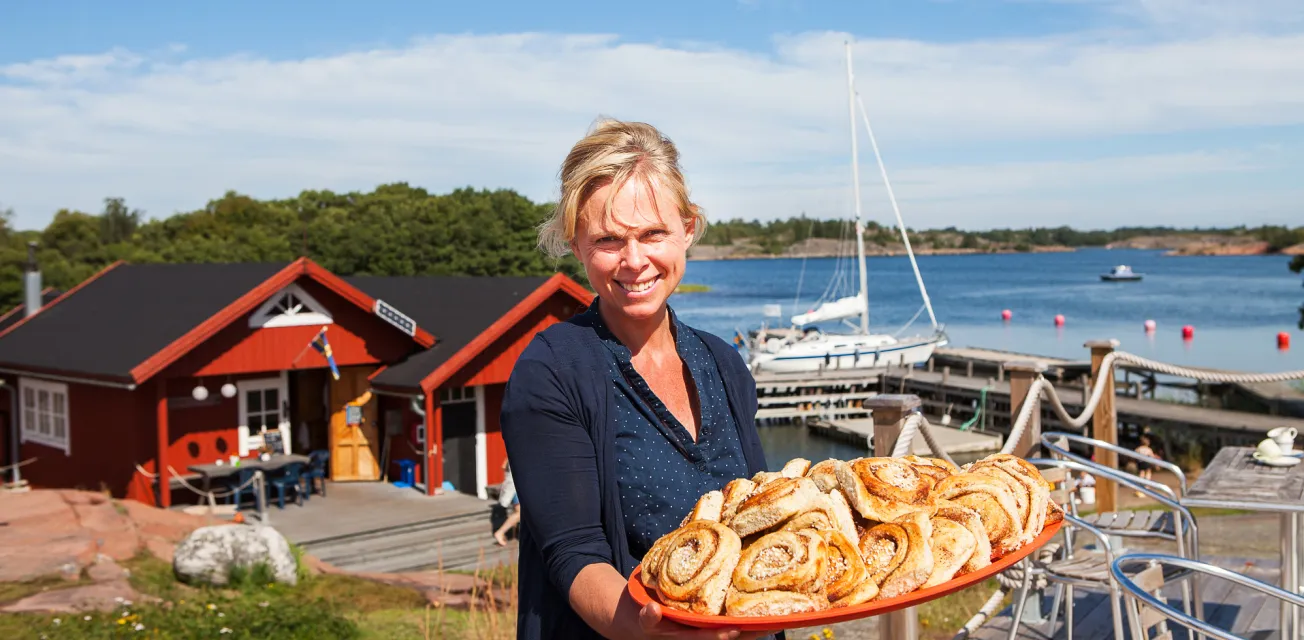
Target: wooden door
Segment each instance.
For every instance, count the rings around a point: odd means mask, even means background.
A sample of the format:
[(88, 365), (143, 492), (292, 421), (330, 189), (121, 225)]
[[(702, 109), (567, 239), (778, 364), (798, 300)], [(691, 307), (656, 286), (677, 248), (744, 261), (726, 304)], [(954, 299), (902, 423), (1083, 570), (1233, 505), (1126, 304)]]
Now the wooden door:
[[(340, 367), (340, 380), (331, 380), (329, 392), (331, 468), (332, 479), (336, 481), (379, 480), (381, 470), (378, 462), (380, 444), (376, 418), (378, 401), (367, 396), (369, 386), (367, 377), (375, 368), (365, 367)], [(361, 424), (349, 425), (347, 421), (347, 406), (352, 403), (363, 402), (361, 414)]]

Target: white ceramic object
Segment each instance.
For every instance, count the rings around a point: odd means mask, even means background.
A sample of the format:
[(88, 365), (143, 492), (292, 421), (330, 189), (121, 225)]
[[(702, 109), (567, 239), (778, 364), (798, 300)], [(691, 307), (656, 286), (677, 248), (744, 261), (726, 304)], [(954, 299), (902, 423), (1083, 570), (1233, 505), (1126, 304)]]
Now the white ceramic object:
[(1256, 461), (1261, 464), (1276, 467), (1288, 467), (1297, 465), (1301, 462), (1301, 458), (1291, 457), (1289, 456), (1277, 458), (1261, 458), (1256, 456)]
[(1288, 454), (1292, 453), (1294, 441), (1297, 435), (1297, 430), (1293, 427), (1279, 427), (1271, 430), (1267, 433), (1268, 437), (1277, 443), (1283, 454)]

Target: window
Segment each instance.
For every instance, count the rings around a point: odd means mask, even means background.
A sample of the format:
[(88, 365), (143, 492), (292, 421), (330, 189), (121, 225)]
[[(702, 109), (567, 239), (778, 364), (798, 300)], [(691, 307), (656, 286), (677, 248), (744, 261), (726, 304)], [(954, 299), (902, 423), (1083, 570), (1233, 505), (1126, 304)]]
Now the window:
[(439, 399), (441, 404), (448, 404), (462, 402), (474, 402), (476, 399), (475, 387), (459, 387), (457, 388), (444, 388), (440, 390)]
[(291, 284), (274, 295), (257, 310), (250, 318), (250, 327), (257, 328), (321, 325), (332, 324), (333, 320), (322, 305), (296, 284)]
[(262, 447), (264, 443), (263, 435), (265, 431), (280, 430), (286, 453), (290, 452), (290, 439), (287, 403), (287, 379), (283, 377), (254, 380), (242, 380), (237, 382), (240, 422), (238, 426), (239, 442), (239, 454), (243, 456)]
[(34, 442), (59, 449), (70, 455), (70, 447), (67, 384), (24, 378), (19, 381), (21, 404), (21, 438), (23, 442)]

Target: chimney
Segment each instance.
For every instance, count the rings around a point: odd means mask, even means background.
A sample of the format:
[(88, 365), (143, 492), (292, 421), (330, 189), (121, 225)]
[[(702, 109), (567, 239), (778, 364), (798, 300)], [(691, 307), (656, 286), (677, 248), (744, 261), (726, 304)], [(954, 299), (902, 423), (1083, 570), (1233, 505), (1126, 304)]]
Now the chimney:
[(25, 273), (25, 316), (32, 316), (40, 310), (42, 303), (42, 294), (41, 273), (38, 267), (35, 254), (37, 243), (33, 241), (28, 243), (28, 258)]

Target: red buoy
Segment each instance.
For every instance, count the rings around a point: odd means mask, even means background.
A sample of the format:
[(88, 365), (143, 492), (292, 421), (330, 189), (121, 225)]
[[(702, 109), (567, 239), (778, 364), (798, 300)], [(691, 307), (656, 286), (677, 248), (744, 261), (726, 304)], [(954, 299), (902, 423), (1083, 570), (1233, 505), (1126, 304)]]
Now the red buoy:
[(1057, 314), (1054, 318), (1054, 322), (1055, 326), (1059, 327), (1060, 326), (1064, 326), (1065, 322), (1065, 317), (1061, 314)]
[(1156, 322), (1152, 319), (1147, 319), (1144, 323), (1145, 332), (1150, 333), (1155, 331), (1157, 326)]
[(1011, 320), (1012, 316), (1012, 310), (1006, 309), (1001, 312), (1001, 316), (1002, 320), (1007, 322)]
[(1290, 347), (1290, 333), (1282, 331), (1277, 334), (1277, 345), (1280, 350), (1288, 350)]
[(1193, 339), (1194, 331), (1194, 327), (1191, 325), (1184, 325), (1181, 331), (1183, 340), (1189, 340)]

